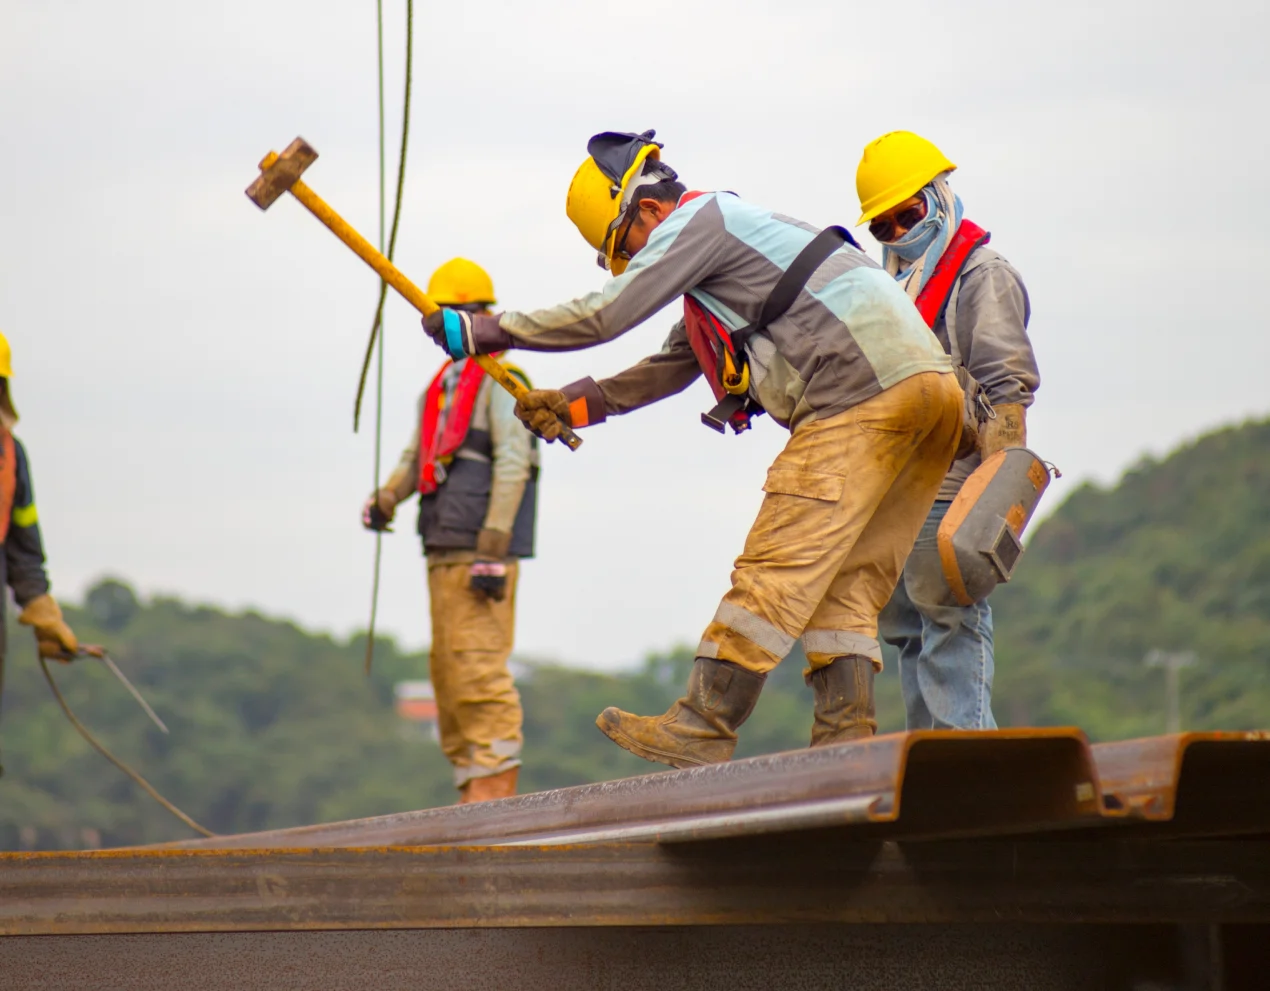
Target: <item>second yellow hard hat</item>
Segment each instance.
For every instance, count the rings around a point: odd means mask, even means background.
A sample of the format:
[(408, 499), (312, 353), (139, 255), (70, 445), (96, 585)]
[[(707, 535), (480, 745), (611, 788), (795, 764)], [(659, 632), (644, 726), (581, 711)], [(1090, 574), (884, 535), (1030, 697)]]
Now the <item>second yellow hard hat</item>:
[(892, 131), (878, 138), (865, 147), (856, 175), (856, 185), (862, 212), (856, 225), (864, 224), (914, 195), (940, 174), (957, 168), (932, 142), (909, 131)]
[(491, 277), (481, 266), (467, 259), (456, 257), (443, 264), (432, 274), (427, 287), (427, 293), (437, 305), (452, 306), (467, 304), (478, 304), (495, 305), (496, 299)]

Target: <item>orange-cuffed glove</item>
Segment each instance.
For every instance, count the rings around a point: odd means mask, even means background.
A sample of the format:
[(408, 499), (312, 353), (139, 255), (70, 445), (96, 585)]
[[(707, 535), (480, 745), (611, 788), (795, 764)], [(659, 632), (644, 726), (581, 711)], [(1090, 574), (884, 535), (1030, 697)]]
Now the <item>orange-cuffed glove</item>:
[(561, 423), (573, 427), (569, 409), (569, 403), (562, 390), (530, 390), (516, 402), (515, 413), (530, 431), (548, 442), (554, 441), (561, 435)]

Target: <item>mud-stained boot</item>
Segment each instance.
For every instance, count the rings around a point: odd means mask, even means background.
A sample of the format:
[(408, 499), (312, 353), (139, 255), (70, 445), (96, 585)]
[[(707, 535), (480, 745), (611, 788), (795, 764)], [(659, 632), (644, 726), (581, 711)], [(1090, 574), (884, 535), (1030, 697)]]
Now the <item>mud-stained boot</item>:
[(726, 661), (697, 657), (690, 677), (687, 692), (663, 716), (645, 717), (630, 714), (613, 707), (605, 709), (596, 720), (597, 727), (619, 746), (647, 760), (684, 768), (729, 760), (737, 744), (736, 730), (751, 715), (767, 677)]
[(472, 778), (463, 786), (458, 804), (468, 804), (516, 796), (517, 786), (518, 766), (506, 771), (487, 776)]
[(842, 743), (875, 735), (877, 726), (875, 715), (874, 690), (875, 668), (871, 659), (860, 655), (847, 655), (836, 658), (827, 665), (812, 672), (805, 680), (813, 688), (815, 700), (814, 719), (810, 746), (815, 747)]

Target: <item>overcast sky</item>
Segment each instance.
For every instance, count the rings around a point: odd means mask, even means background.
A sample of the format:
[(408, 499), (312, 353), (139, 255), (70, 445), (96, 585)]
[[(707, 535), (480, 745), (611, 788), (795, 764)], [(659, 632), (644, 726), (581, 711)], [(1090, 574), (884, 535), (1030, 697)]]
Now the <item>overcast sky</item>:
[[(933, 139), (958, 165), (953, 187), (1028, 283), (1043, 383), (1029, 423), (1032, 447), (1064, 470), (1043, 504), (1051, 509), (1084, 478), (1112, 482), (1127, 465), (1218, 425), (1270, 412), (1265, 314), (1270, 6), (1257, 2), (826, 2), (468, 3), (417, 5), (414, 112), (398, 263), (421, 284), (440, 261), (464, 254), (489, 268), (504, 306), (533, 309), (596, 288), (604, 277), (563, 211), (564, 193), (592, 132), (656, 127), (667, 159), (693, 188), (722, 189), (818, 225), (855, 221), (854, 171), (863, 145), (886, 130), (912, 129)], [(325, 0), (224, 0), (214, 3), (0, 0), (0, 326), (14, 347), (15, 385), (56, 591), (74, 599), (102, 573), (119, 574), (143, 591), (263, 611), (343, 635), (366, 623), (374, 543), (357, 519), (373, 480), (373, 430), (350, 431), (357, 374), (378, 286), (367, 269), (288, 196), (264, 216), (242, 196), (262, 155), (301, 134), (322, 154), (305, 179), (373, 241), (378, 219), (374, 3)], [(744, 437), (720, 437), (698, 423), (711, 398), (701, 382), (680, 397), (587, 432), (577, 454), (552, 445), (543, 460), (538, 559), (524, 566), (518, 632), (519, 653), (608, 668), (679, 641), (695, 642), (712, 614), (760, 499), (764, 472), (787, 435), (768, 420)], [(411, 431), (415, 398), (441, 359), (407, 306), (394, 298), (387, 312), (384, 461), (391, 466)], [(410, 505), (385, 543), (381, 627), (412, 646), (429, 639), (422, 561)], [(601, 349), (566, 356), (526, 355), (522, 363), (542, 386), (614, 372), (661, 346), (676, 306)], [(400, 124), (404, 3), (385, 3), (391, 162)]]

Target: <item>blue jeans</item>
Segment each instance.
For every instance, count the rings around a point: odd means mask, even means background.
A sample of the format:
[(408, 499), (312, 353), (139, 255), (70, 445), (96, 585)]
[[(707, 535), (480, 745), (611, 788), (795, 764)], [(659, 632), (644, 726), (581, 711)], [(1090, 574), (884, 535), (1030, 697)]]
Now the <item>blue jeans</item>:
[(908, 558), (896, 590), (878, 618), (880, 638), (899, 648), (900, 676), (908, 729), (945, 729), (984, 730), (997, 728), (991, 709), (991, 692), (994, 672), (992, 611), (986, 600), (965, 608), (958, 604), (942, 574), (936, 539), (938, 528), (951, 503), (939, 500), (933, 507)]

